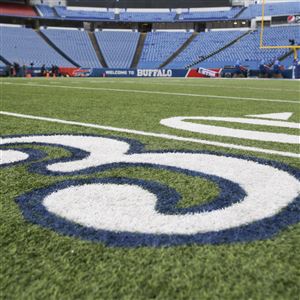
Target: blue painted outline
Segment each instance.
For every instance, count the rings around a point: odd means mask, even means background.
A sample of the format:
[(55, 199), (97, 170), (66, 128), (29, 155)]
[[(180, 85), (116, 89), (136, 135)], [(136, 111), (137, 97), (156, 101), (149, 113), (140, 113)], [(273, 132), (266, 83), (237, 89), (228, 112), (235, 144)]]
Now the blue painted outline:
[[(44, 196), (55, 190), (73, 185), (96, 182), (109, 182), (135, 184), (139, 185), (148, 190), (155, 193), (158, 198), (156, 209), (160, 212), (172, 214), (196, 212), (204, 208), (210, 210), (221, 208), (217, 198), (211, 203), (205, 205), (184, 209), (174, 208), (180, 197), (176, 191), (154, 182), (121, 178), (107, 178), (105, 179), (96, 179), (69, 181), (64, 181), (46, 188), (33, 191), (21, 196), (16, 199), (26, 219), (41, 226), (52, 229), (66, 235), (79, 237), (86, 240), (102, 242), (109, 246), (126, 247), (153, 246), (151, 247), (190, 244), (218, 244), (244, 242), (267, 239), (273, 236), (283, 229), (300, 221), (300, 195), (281, 212), (274, 216), (240, 227), (221, 231), (202, 234), (188, 235), (178, 235), (144, 234), (123, 232), (119, 233), (88, 228), (65, 220), (48, 212), (41, 203)], [(219, 198), (232, 193), (237, 196), (234, 202), (239, 201), (245, 196), (245, 192), (236, 184), (218, 177), (176, 168), (149, 164), (123, 164), (116, 163), (103, 166), (89, 168), (79, 172), (65, 173), (53, 173), (46, 170), (46, 165), (58, 162), (74, 161), (79, 158), (84, 158), (89, 153), (77, 149), (51, 144), (41, 144), (45, 146), (52, 146), (65, 148), (71, 152), (71, 156), (67, 158), (46, 161), (32, 164), (28, 171), (46, 175), (75, 175), (88, 174), (118, 168), (138, 166), (169, 170), (183, 173), (192, 176), (198, 176), (207, 178), (217, 183), (221, 190)], [(159, 151), (145, 151), (142, 144), (132, 140), (107, 136), (76, 134), (80, 136), (90, 136), (111, 138), (129, 143), (130, 149), (127, 154), (152, 153), (202, 153), (248, 160), (271, 166), (277, 169), (285, 171), (300, 180), (300, 170), (293, 168), (281, 163), (248, 156), (236, 155), (225, 153), (202, 151), (179, 151), (175, 150)], [(234, 203), (230, 201), (226, 206)]]
[(0, 150), (12, 150), (24, 153), (28, 155), (28, 157), (27, 158), (23, 160), (10, 163), (2, 164), (0, 164), (0, 169), (14, 166), (21, 164), (23, 164), (39, 160), (44, 158), (48, 155), (43, 151), (37, 150), (36, 149), (24, 148), (14, 148), (10, 147), (8, 148), (0, 146)]

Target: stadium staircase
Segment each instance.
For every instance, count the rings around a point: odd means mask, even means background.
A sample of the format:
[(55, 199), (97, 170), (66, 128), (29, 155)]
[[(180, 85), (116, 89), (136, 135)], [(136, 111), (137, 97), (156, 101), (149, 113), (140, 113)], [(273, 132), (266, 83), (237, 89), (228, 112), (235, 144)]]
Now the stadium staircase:
[(36, 30), (37, 34), (52, 48), (57, 52), (64, 58), (72, 64), (77, 67), (80, 67), (80, 65), (76, 62), (73, 60), (57, 47), (44, 33), (39, 30)]
[(53, 12), (54, 17), (59, 18), (60, 17), (56, 10), (52, 7), (51, 9)]
[(239, 17), (247, 8), (248, 7), (243, 7), (234, 17), (234, 19)]
[(198, 60), (186, 66), (186, 68), (190, 68), (202, 62), (215, 55), (216, 55), (221, 52), (227, 48), (231, 46), (252, 32), (252, 30), (248, 31), (243, 34), (229, 43), (227, 44), (223, 47)]
[(139, 62), (141, 56), (145, 41), (147, 34), (145, 33), (141, 33), (140, 36), (136, 50), (133, 61), (132, 60), (131, 68), (137, 68), (137, 66)]
[(284, 60), (291, 55), (295, 53), (293, 52), (295, 51), (291, 50), (290, 51), (286, 53), (277, 59), (280, 61), (283, 61)]
[(176, 58), (182, 51), (186, 49), (195, 38), (198, 34), (199, 33), (194, 32), (181, 47), (168, 58), (164, 63), (160, 65), (160, 68), (162, 68), (166, 66)]
[(2, 62), (6, 65), (10, 65), (11, 63), (2, 56), (0, 54), (0, 62)]
[(108, 66), (101, 51), (95, 36), (94, 32), (90, 32), (88, 33), (94, 49), (96, 53), (98, 59), (101, 65), (105, 68), (109, 67)]
[(180, 18), (181, 14), (177, 14), (176, 12), (176, 15), (174, 19), (174, 21), (178, 21)]

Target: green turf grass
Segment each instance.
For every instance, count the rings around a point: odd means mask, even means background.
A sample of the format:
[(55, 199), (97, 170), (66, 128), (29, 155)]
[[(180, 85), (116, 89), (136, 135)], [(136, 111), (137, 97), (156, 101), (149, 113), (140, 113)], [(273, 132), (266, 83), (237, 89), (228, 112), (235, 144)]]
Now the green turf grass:
[[(134, 249), (114, 248), (61, 235), (25, 221), (13, 199), (18, 195), (71, 177), (62, 176), (52, 177), (28, 173), (26, 165), (1, 169), (1, 295), (3, 299), (214, 299), (299, 299), (300, 281), (299, 263), (300, 259), (300, 225), (291, 226), (269, 240), (218, 246), (206, 245), (197, 245), (156, 248), (143, 247)], [(300, 122), (299, 97), (299, 83), (290, 81), (221, 80), (111, 79), (59, 79), (55, 80), (35, 79), (30, 80), (16, 79), (3, 79), (1, 87), (1, 110), (110, 126), (177, 135), (300, 153), (298, 146), (235, 139), (198, 134), (165, 127), (159, 124), (160, 119), (176, 116), (208, 116), (241, 117), (250, 114), (293, 112), (291, 122)], [(176, 149), (197, 150), (208, 150), (267, 158), (300, 168), (299, 160), (293, 158), (169, 140), (67, 125), (15, 118), (1, 115), (1, 135), (23, 134), (74, 133), (110, 135), (135, 139), (145, 144), (148, 150)], [(125, 168), (74, 178), (105, 177), (127, 177), (153, 180), (174, 187), (183, 196), (179, 206), (186, 207), (210, 201), (218, 192), (218, 188), (211, 182), (167, 171), (159, 171), (148, 168)], [(288, 100), (296, 103), (288, 103), (231, 99), (214, 99), (198, 97), (146, 94), (88, 89), (97, 87), (118, 89), (151, 90), (155, 91)], [(47, 151), (51, 158), (66, 156), (67, 152), (50, 147), (35, 147)], [(88, 88), (84, 90), (76, 89), (54, 88), (61, 85)], [(14, 83), (50, 85), (50, 87), (23, 86)], [(239, 128), (264, 130), (255, 126), (239, 125)], [(297, 130), (284, 129), (282, 132), (297, 134)], [(209, 123), (233, 127), (237, 124)], [(268, 128), (272, 132), (281, 132), (278, 128)]]

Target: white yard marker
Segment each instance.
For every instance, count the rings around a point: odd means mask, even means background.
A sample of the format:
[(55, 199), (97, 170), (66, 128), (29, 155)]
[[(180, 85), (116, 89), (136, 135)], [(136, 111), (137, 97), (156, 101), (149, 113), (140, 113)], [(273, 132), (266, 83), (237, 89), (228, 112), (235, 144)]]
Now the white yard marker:
[(285, 112), (283, 113), (276, 113), (266, 114), (250, 115), (245, 116), (247, 117), (251, 117), (267, 119), (282, 120), (287, 120), (294, 114), (290, 112)]
[(271, 91), (278, 91), (295, 93), (296, 92), (300, 93), (300, 89), (292, 89), (270, 88), (265, 88), (249, 87), (241, 85), (239, 86), (227, 85), (221, 85), (217, 84), (217, 85), (202, 83), (204, 82), (189, 84), (191, 83), (179, 83), (183, 80), (179, 81), (171, 82), (166, 82), (169, 80), (166, 80), (162, 82), (155, 82), (148, 80), (150, 79), (146, 79), (147, 81), (128, 80), (116, 81), (101, 81), (101, 79), (99, 80), (91, 80), (86, 82), (89, 83), (95, 83), (99, 84), (112, 83), (121, 84), (119, 83), (137, 84), (152, 85), (173, 86), (195, 87), (204, 88), (202, 87), (215, 88), (229, 89), (248, 90)]
[(223, 136), (242, 139), (251, 140), (255, 140), (259, 141), (283, 143), (299, 145), (300, 137), (299, 135), (294, 135), (282, 133), (277, 133), (265, 131), (246, 130), (213, 125), (201, 124), (190, 122), (189, 121), (197, 120), (208, 121), (218, 121), (232, 123), (246, 124), (257, 125), (272, 126), (282, 128), (287, 128), (300, 129), (300, 123), (289, 122), (257, 119), (239, 118), (210, 117), (196, 116), (194, 117), (173, 117), (161, 120), (160, 123), (165, 126), (177, 129), (193, 132), (218, 136)]
[(90, 128), (94, 128), (103, 130), (126, 133), (144, 136), (148, 136), (153, 137), (179, 141), (184, 142), (190, 142), (207, 145), (240, 150), (270, 154), (278, 155), (287, 157), (300, 158), (300, 154), (296, 153), (286, 152), (268, 149), (238, 145), (226, 143), (212, 141), (194, 138), (189, 138), (172, 135), (134, 130), (124, 128), (120, 128), (108, 126), (104, 126), (95, 124), (88, 123), (84, 123), (59, 119), (35, 116), (2, 111), (0, 111), (0, 114), (3, 115), (21, 118), (28, 119), (58, 123), (62, 124), (78, 126)]

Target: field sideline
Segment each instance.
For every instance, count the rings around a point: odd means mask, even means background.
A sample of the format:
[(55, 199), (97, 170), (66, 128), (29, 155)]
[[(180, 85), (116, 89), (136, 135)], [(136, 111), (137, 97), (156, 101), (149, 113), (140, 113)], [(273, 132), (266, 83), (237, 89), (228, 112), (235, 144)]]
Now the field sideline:
[[(4, 299), (76, 299), (298, 299), (300, 287), (299, 261), (300, 233), (299, 217), (300, 209), (299, 199), (292, 202), (293, 191), (299, 195), (300, 164), (299, 159), (300, 88), (299, 81), (269, 80), (151, 79), (81, 78), (31, 79), (1, 79), (1, 125), (3, 165), (1, 169), (1, 247), (2, 251), (1, 294)], [(199, 212), (211, 214), (211, 220), (219, 208), (220, 214), (215, 221), (203, 223), (203, 232), (194, 234), (195, 225), (189, 222), (189, 213), (196, 219)], [(253, 192), (255, 204), (239, 216), (225, 217), (227, 207), (239, 207)], [(60, 191), (73, 185), (78, 188), (74, 203), (54, 198)], [(120, 214), (122, 209), (132, 218), (132, 224), (122, 223)], [(99, 184), (99, 191), (93, 189), (90, 195), (81, 184)], [(111, 223), (114, 217), (106, 217), (105, 213), (111, 210), (112, 215), (120, 216), (120, 222)], [(101, 207), (92, 199), (107, 195)], [(159, 198), (154, 211), (150, 209), (154, 194)], [(166, 214), (171, 216), (167, 222), (181, 225), (171, 228), (163, 218)], [(197, 163), (202, 159), (201, 172), (196, 171)], [(137, 232), (142, 234), (131, 234), (131, 228), (141, 228)], [(85, 208), (83, 197), (90, 197)], [(265, 200), (264, 209), (257, 209)], [(176, 203), (171, 199), (179, 195)]]

